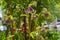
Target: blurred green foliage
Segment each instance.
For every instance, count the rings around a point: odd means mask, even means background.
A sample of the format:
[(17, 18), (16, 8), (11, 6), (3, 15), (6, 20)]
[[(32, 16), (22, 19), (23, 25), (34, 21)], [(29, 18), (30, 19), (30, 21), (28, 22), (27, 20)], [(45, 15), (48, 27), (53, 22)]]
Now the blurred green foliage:
[[(15, 23), (15, 25), (13, 26), (20, 27), (21, 26), (21, 21), (24, 21), (23, 18), (25, 16), (27, 17), (28, 20), (29, 15), (26, 13), (26, 14), (24, 14), (25, 12), (24, 11), (26, 8), (31, 7), (34, 9), (34, 12), (33, 13), (31, 13), (32, 16), (35, 16), (36, 14), (38, 14), (38, 16), (34, 18), (34, 17), (32, 17), (32, 20), (31, 20), (32, 23), (31, 23), (32, 25), (31, 26), (32, 26), (32, 29), (35, 29), (36, 27), (41, 26), (43, 22), (44, 23), (44, 22), (48, 22), (49, 23), (52, 22), (55, 19), (55, 17), (60, 17), (60, 15), (59, 15), (59, 11), (56, 12), (55, 13), (56, 9), (58, 10), (57, 8), (59, 7), (55, 7), (56, 6), (56, 4), (60, 3), (60, 0), (23, 0), (23, 1), (22, 0), (0, 0), (0, 4), (2, 8), (3, 13), (5, 13), (5, 15), (7, 15), (7, 17), (10, 16), (11, 19), (11, 16), (12, 16), (12, 18)], [(43, 8), (46, 8), (46, 10), (44, 10), (45, 12), (42, 12), (43, 11)], [(11, 11), (12, 11), (12, 15), (11, 15)], [(46, 13), (48, 13), (46, 14)], [(36, 19), (36, 18), (38, 18)], [(47, 11), (46, 11), (47, 10)], [(58, 14), (57, 13), (58, 13)], [(47, 16), (48, 15), (48, 16)], [(29, 25), (29, 24), (28, 24)], [(54, 34), (54, 33), (53, 33)], [(17, 37), (17, 36), (16, 37)], [(53, 38), (53, 37), (52, 37)], [(22, 40), (22, 39), (21, 39)], [(54, 40), (55, 40), (55, 39)]]

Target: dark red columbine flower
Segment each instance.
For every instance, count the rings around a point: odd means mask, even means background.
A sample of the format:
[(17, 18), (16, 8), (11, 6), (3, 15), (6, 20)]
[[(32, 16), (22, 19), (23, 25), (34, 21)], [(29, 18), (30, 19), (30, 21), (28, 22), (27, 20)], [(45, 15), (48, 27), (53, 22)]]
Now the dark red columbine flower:
[(6, 20), (6, 23), (10, 23), (10, 20)]
[(13, 29), (14, 33), (16, 30), (16, 28), (14, 26)]
[(45, 27), (46, 30), (50, 28), (49, 27)]
[(28, 8), (24, 10), (25, 13), (29, 13), (30, 11), (29, 12)]
[(50, 15), (47, 13), (45, 13), (45, 17), (48, 17)]
[(22, 32), (24, 32), (25, 31), (25, 27), (23, 25), (22, 27)]

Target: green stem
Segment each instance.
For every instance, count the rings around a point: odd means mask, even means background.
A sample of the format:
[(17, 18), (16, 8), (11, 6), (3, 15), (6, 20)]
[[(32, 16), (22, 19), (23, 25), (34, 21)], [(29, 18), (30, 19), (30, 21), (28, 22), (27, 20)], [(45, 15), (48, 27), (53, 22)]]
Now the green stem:
[(30, 29), (32, 29), (31, 24), (31, 14), (29, 14), (29, 40), (31, 40), (30, 35), (30, 34), (32, 30)]
[(26, 16), (24, 16), (24, 23), (25, 31), (24, 32), (25, 40), (27, 40), (27, 34), (26, 29), (27, 31), (26, 26), (27, 28), (26, 23)]

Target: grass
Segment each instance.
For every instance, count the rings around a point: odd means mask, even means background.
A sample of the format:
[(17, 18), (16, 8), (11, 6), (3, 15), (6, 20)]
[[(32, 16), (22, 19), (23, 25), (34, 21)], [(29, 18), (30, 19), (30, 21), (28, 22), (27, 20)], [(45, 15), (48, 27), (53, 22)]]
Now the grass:
[(0, 30), (0, 40), (5, 40), (6, 38), (5, 39), (6, 36), (4, 30), (2, 33)]

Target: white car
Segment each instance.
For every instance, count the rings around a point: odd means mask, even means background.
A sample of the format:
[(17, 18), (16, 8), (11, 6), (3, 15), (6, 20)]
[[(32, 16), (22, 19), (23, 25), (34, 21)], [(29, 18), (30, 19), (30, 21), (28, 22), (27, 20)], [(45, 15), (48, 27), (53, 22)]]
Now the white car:
[(58, 31), (60, 31), (60, 22), (57, 22), (56, 25)]
[(53, 30), (53, 26), (55, 26), (51, 23), (52, 24), (45, 24), (44, 27), (49, 27), (49, 30)]
[(6, 26), (0, 26), (0, 31), (4, 31), (8, 29), (7, 28)]

